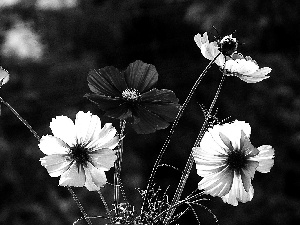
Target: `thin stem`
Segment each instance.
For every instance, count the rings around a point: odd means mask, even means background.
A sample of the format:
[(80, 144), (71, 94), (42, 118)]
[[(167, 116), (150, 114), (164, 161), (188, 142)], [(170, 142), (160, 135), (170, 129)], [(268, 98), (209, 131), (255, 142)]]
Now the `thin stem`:
[(101, 194), (101, 190), (99, 190), (97, 191), (104, 205), (106, 212), (107, 215), (110, 221), (110, 224), (113, 224), (113, 218), (110, 211), (107, 203), (102, 193)]
[(92, 223), (84, 209), (79, 200), (74, 192), (71, 187), (67, 186), (68, 191), (71, 193), (73, 199), (83, 215), (85, 220), (88, 224), (88, 225), (92, 225)]
[[(11, 106), (8, 102), (4, 101), (2, 97), (0, 97), (0, 102), (2, 103), (9, 108), (14, 115), (26, 126), (38, 141), (40, 141), (41, 138), (40, 137), (37, 133), (25, 119)], [(84, 217), (84, 218), (89, 225), (93, 225), (92, 224), (85, 211), (76, 195), (70, 187), (67, 187), (72, 196), (74, 200)]]
[(30, 125), (25, 119), (21, 117), (19, 113), (8, 103), (1, 98), (3, 97), (0, 97), (0, 102), (2, 103), (9, 108), (16, 117), (26, 126), (39, 142), (40, 138), (36, 131), (34, 130), (33, 129)]
[[(173, 197), (171, 205), (174, 205), (180, 198), (187, 180), (189, 176), (194, 160), (193, 155), (193, 151), (191, 151), (183, 172), (179, 182), (179, 184)], [(208, 115), (205, 115), (205, 120), (200, 131), (198, 136), (195, 142), (194, 147), (196, 147), (199, 145), (202, 138), (208, 122), (208, 118), (207, 116), (211, 115), (213, 108), (220, 93), (223, 84), (225, 79), (225, 70), (223, 70), (222, 78), (219, 84), (217, 91), (211, 104), (208, 113)], [(168, 224), (173, 214), (174, 214), (175, 208), (173, 208), (168, 214), (166, 217), (165, 223)]]
[(119, 212), (120, 194), (120, 190), (121, 182), (120, 177), (122, 160), (123, 148), (123, 138), (126, 122), (126, 120), (120, 120), (120, 127), (121, 129), (120, 134), (120, 138), (119, 147), (117, 151), (117, 159), (114, 164), (115, 169), (114, 174), (114, 197), (115, 213), (115, 217), (118, 218), (119, 216)]
[[(146, 192), (147, 193), (152, 185), (156, 172), (164, 154), (170, 142), (171, 138), (174, 133), (175, 129), (178, 124), (179, 120), (183, 114), (184, 111), (196, 90), (202, 79), (208, 70), (215, 61), (217, 58), (221, 53), (219, 53), (214, 59), (210, 61), (210, 62), (203, 71), (198, 78), (194, 84), (178, 113), (173, 123), (168, 136), (162, 147), (155, 163), (152, 170), (147, 187)], [(146, 202), (147, 201), (143, 200), (143, 204), (141, 209), (141, 213), (142, 212)], [(146, 193), (145, 198), (148, 198)]]

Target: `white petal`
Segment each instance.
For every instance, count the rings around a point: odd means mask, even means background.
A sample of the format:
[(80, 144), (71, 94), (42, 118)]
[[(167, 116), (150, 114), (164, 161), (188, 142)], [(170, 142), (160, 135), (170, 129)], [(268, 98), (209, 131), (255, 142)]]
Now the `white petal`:
[(218, 172), (219, 171), (226, 165), (226, 162), (227, 156), (217, 155), (207, 154), (207, 152), (200, 147), (196, 147), (194, 148), (193, 149), (193, 154), (196, 166), (197, 172), (198, 175), (203, 177), (209, 174)]
[(238, 75), (240, 74), (236, 75), (242, 80), (247, 83), (256, 83), (268, 78), (269, 78), (269, 76), (257, 77)]
[(202, 154), (213, 155), (226, 155), (227, 153), (227, 146), (220, 140), (219, 135), (218, 128), (219, 130), (219, 125), (217, 125), (212, 128), (209, 128), (207, 132), (204, 135), (200, 143), (201, 150)]
[(85, 147), (90, 148), (93, 150), (97, 150), (109, 145), (115, 147), (115, 140), (114, 138), (117, 132), (115, 128), (113, 127), (111, 123), (108, 123), (104, 125), (104, 126), (97, 134), (95, 133), (92, 141)]
[(76, 132), (75, 127), (73, 121), (69, 118), (65, 116), (58, 116), (55, 118), (53, 118), (51, 124), (50, 122), (50, 127), (54, 136), (59, 138), (69, 145), (70, 146), (72, 146), (76, 144)]
[(85, 182), (85, 177), (84, 170), (81, 165), (78, 168), (75, 162), (73, 162), (69, 169), (62, 174), (60, 179), (59, 184), (61, 186), (70, 186), (79, 187), (83, 187)]
[(47, 155), (60, 154), (67, 154), (69, 150), (68, 146), (65, 142), (58, 138), (51, 135), (45, 135), (47, 136), (43, 136), (40, 140), (40, 142), (38, 145), (40, 149), (43, 153)]
[(229, 167), (224, 167), (222, 171), (219, 172), (205, 177), (199, 182), (198, 187), (200, 189), (204, 189), (206, 194), (209, 194), (213, 196), (217, 196), (221, 197), (227, 194), (230, 190), (232, 185), (233, 179), (233, 171), (227, 168)]
[(262, 173), (266, 173), (270, 172), (271, 169), (274, 164), (274, 156), (275, 150), (269, 145), (265, 145), (258, 147), (259, 153), (259, 154), (254, 157), (250, 158), (259, 162), (259, 165), (256, 170)]
[(202, 38), (201, 34), (198, 33), (198, 34), (194, 36), (194, 40), (199, 48), (201, 49), (201, 46), (205, 43), (209, 42), (208, 40), (208, 36), (206, 31), (203, 35), (203, 36)]
[(248, 192), (246, 192), (243, 186), (241, 175), (238, 175), (235, 171), (234, 175), (232, 187), (228, 194), (222, 197), (222, 200), (226, 203), (236, 206), (238, 205), (238, 201), (245, 203), (245, 202), (253, 200), (252, 199), (254, 194), (254, 190), (252, 185), (250, 183), (250, 187)]
[(85, 113), (81, 111), (79, 111), (76, 115), (75, 123), (77, 138), (78, 143), (87, 144), (92, 140), (96, 132), (97, 134), (100, 132), (101, 128), (101, 121), (99, 117), (95, 115), (93, 115), (89, 112)]
[[(227, 152), (231, 147), (229, 146), (231, 146), (234, 148), (239, 148), (240, 138), (241, 132), (238, 128), (234, 123), (226, 123), (222, 125), (216, 125), (211, 129), (209, 129), (209, 133), (210, 133), (214, 141)], [(226, 140), (229, 140), (229, 143), (225, 143), (224, 141), (226, 137)]]
[(105, 170), (100, 168), (97, 168), (90, 164), (89, 166), (88, 164), (88, 166), (90, 170), (93, 182), (96, 186), (101, 187), (105, 185), (107, 180), (106, 177)]
[(48, 155), (50, 156), (46, 156), (40, 159), (41, 165), (45, 167), (51, 177), (57, 177), (61, 175), (69, 168), (71, 162), (65, 157), (61, 155)]
[(88, 162), (86, 172), (86, 177), (88, 178), (86, 181), (85, 185), (89, 191), (93, 191), (100, 190), (100, 187), (104, 186), (106, 183), (106, 176), (104, 170), (100, 169), (98, 169)]
[(84, 185), (89, 191), (95, 191), (100, 190), (100, 187), (96, 186), (94, 182), (92, 181), (92, 177), (91, 173), (89, 169), (86, 169), (85, 171), (86, 181)]
[(112, 166), (113, 168), (114, 163), (116, 160), (116, 155), (114, 151), (110, 149), (102, 149), (95, 152), (93, 152), (89, 155), (94, 166), (105, 170), (109, 170)]

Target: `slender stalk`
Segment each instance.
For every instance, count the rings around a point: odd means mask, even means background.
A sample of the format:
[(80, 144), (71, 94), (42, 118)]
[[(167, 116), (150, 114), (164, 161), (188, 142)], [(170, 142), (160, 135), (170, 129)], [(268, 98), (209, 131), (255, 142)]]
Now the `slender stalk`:
[(110, 211), (106, 201), (105, 200), (104, 196), (103, 195), (99, 189), (98, 191), (97, 191), (104, 205), (106, 212), (107, 215), (110, 221), (110, 224), (113, 224), (113, 218)]
[(83, 215), (85, 220), (88, 224), (88, 225), (92, 225), (92, 223), (84, 209), (79, 200), (74, 192), (71, 187), (67, 186), (68, 191), (71, 193), (73, 199)]
[(25, 119), (21, 117), (19, 113), (8, 103), (1, 98), (3, 97), (0, 97), (0, 102), (2, 103), (9, 108), (16, 117), (26, 126), (38, 141), (40, 140), (40, 138), (36, 131), (34, 130), (33, 129), (30, 125)]
[[(25, 119), (11, 106), (8, 102), (4, 101), (2, 97), (0, 97), (0, 102), (2, 103), (9, 108), (14, 115), (26, 126), (38, 141), (40, 141), (41, 138), (40, 137), (37, 133)], [(67, 187), (68, 190), (71, 194), (74, 200), (84, 217), (84, 218), (89, 225), (93, 225), (92, 224), (85, 211), (76, 195), (70, 187)]]
[[(196, 90), (202, 79), (208, 70), (215, 61), (217, 58), (221, 53), (219, 53), (214, 59), (210, 61), (210, 62), (203, 71), (198, 78), (194, 84), (178, 113), (173, 123), (168, 136), (165, 142), (164, 143), (162, 148), (153, 167), (152, 171), (150, 175), (149, 181), (147, 186), (146, 193), (148, 193), (149, 190), (153, 183), (154, 177), (158, 168), (159, 165), (166, 150), (174, 133), (175, 129), (178, 124), (179, 120), (183, 114), (184, 111)], [(141, 210), (141, 212), (142, 212), (146, 202), (144, 198)], [(145, 198), (147, 198), (147, 194), (146, 194)]]
[(120, 191), (121, 181), (120, 177), (122, 160), (123, 148), (123, 138), (126, 122), (126, 120), (120, 120), (120, 127), (121, 129), (120, 134), (120, 138), (119, 147), (117, 151), (117, 160), (115, 161), (114, 168), (115, 168), (114, 175), (114, 197), (115, 213), (115, 217), (118, 218), (119, 216), (119, 211), (120, 195)]
[[(183, 172), (179, 182), (179, 184), (173, 197), (171, 205), (175, 205), (179, 200), (183, 191), (185, 185), (190, 173), (194, 160), (193, 155), (193, 151), (191, 151)], [(194, 147), (198, 147), (203, 136), (206, 129), (206, 127), (208, 123), (208, 118), (207, 116), (211, 115), (213, 108), (220, 93), (223, 84), (225, 79), (225, 70), (223, 70), (222, 78), (219, 84), (217, 91), (211, 104), (207, 115), (205, 115), (205, 120), (200, 131), (198, 136), (195, 142)], [(169, 222), (176, 208), (172, 208), (166, 217), (165, 224), (169, 224)]]

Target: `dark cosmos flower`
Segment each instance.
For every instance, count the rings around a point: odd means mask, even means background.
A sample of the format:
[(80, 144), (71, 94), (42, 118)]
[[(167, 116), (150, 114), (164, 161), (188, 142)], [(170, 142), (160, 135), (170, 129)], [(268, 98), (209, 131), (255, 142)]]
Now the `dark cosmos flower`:
[(175, 118), (179, 110), (178, 100), (175, 95), (171, 90), (163, 89), (159, 90), (154, 87), (158, 80), (158, 74), (155, 67), (151, 64), (147, 64), (138, 60), (128, 65), (127, 70), (121, 71), (111, 65), (97, 70), (92, 70), (89, 74), (87, 79), (90, 90), (93, 92), (85, 95), (89, 100), (97, 104), (100, 109), (104, 111), (106, 116), (126, 121), (131, 123), (134, 130), (138, 133), (144, 134), (154, 132), (157, 130), (166, 128)]

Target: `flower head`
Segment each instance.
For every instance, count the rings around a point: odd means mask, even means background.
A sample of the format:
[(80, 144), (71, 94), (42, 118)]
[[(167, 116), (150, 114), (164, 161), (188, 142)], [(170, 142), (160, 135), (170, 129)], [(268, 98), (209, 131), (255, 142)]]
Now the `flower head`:
[(8, 71), (4, 69), (0, 66), (0, 89), (2, 86), (3, 85), (9, 81), (9, 75)]
[(239, 54), (235, 54), (238, 55), (235, 60), (234, 58), (233, 58), (226, 61), (225, 65), (225, 69), (226, 75), (230, 75), (239, 77), (242, 80), (248, 83), (254, 83), (259, 82), (270, 77), (266, 75), (268, 75), (271, 71), (271, 68), (267, 67), (259, 68), (258, 64), (248, 56), (244, 57)]
[(47, 170), (51, 177), (59, 177), (60, 175), (59, 185), (64, 186), (86, 187), (90, 191), (100, 190), (98, 189), (106, 183), (106, 178), (105, 171), (109, 170), (114, 164), (116, 156), (113, 150), (118, 144), (119, 139), (116, 133), (116, 129), (110, 124), (105, 124), (101, 129), (101, 122), (99, 117), (89, 112), (85, 113), (81, 111), (76, 114), (75, 125), (72, 120), (65, 116), (58, 116), (51, 121), (50, 127), (54, 136), (50, 135), (43, 136), (40, 141), (39, 148), (46, 156), (40, 159), (41, 163)]
[(203, 56), (209, 60), (213, 60), (217, 55), (215, 62), (222, 70), (225, 69), (226, 75), (231, 76), (237, 76), (242, 80), (248, 83), (254, 83), (259, 82), (270, 77), (266, 76), (271, 72), (271, 68), (267, 67), (259, 68), (258, 64), (248, 56), (244, 57), (241, 54), (237, 53), (237, 49), (238, 45), (236, 38), (233, 38), (231, 34), (224, 37), (218, 42), (209, 42), (208, 37), (206, 31), (202, 36), (199, 34), (195, 35), (194, 39), (197, 45), (200, 49)]
[(217, 56), (218, 56), (215, 61), (215, 62), (219, 67), (223, 67), (223, 66), (225, 62), (225, 56), (220, 52), (219, 47), (217, 42), (209, 42), (207, 32), (205, 32), (202, 37), (201, 33), (194, 36), (194, 40), (199, 48), (200, 48), (202, 55), (207, 59), (212, 60)]
[(234, 206), (238, 205), (238, 201), (239, 201), (244, 203), (253, 199), (254, 191), (251, 181), (253, 178), (256, 170), (262, 173), (268, 173), (273, 165), (274, 163), (274, 149), (269, 145), (265, 145), (255, 148), (251, 143), (249, 138), (250, 136), (251, 128), (249, 124), (241, 121), (235, 121), (232, 123), (228, 123), (221, 125), (216, 125), (212, 128), (209, 128), (201, 140), (200, 147), (193, 148), (193, 153), (196, 165), (197, 172), (199, 176), (203, 177), (198, 186), (199, 189), (204, 189), (205, 193), (213, 196), (217, 196), (221, 197), (223, 201)]
[(126, 120), (132, 123), (132, 126), (137, 133), (150, 133), (156, 130), (166, 128), (175, 118), (179, 110), (178, 100), (172, 91), (164, 89), (160, 90), (153, 88), (158, 79), (158, 73), (153, 65), (144, 63), (141, 61), (135, 61), (129, 65), (125, 71), (120, 71), (116, 68), (112, 66), (105, 67), (98, 70), (91, 71), (88, 76), (88, 84), (90, 89), (93, 93), (85, 95), (89, 100), (97, 104), (100, 109), (104, 111), (106, 116), (122, 120)]

